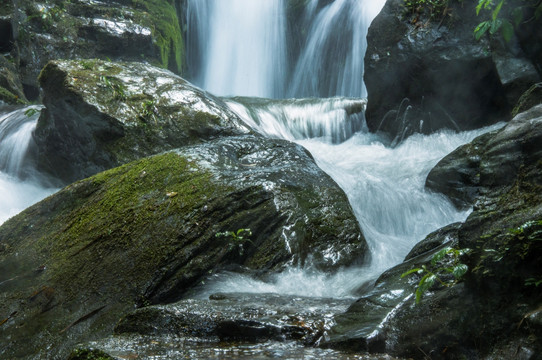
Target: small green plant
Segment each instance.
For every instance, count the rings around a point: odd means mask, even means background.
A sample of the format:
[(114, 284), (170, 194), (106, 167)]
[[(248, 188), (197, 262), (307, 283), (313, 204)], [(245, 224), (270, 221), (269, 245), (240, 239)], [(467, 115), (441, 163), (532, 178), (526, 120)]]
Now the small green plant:
[(24, 113), (27, 117), (31, 117), (35, 115), (40, 112), (40, 110), (35, 108), (31, 108), (27, 109)]
[(127, 99), (127, 90), (125, 85), (119, 80), (113, 77), (107, 76), (101, 76), (100, 79), (105, 85), (113, 94), (113, 99), (121, 101)]
[[(468, 272), (468, 266), (460, 262), (460, 257), (470, 251), (470, 249), (456, 249), (451, 247), (447, 247), (434, 254), (431, 260), (430, 266), (422, 265), (422, 267), (410, 269), (402, 274), (401, 278), (414, 274), (422, 275), (415, 292), (416, 300), (417, 305), (421, 300), (423, 294), (430, 289), (433, 285), (437, 283), (443, 286), (448, 287), (455, 285)], [(445, 280), (444, 275), (448, 275)]]
[(242, 228), (235, 231), (218, 232), (214, 235), (218, 238), (225, 238), (229, 246), (227, 251), (231, 251), (237, 248), (239, 255), (243, 256), (244, 252), (244, 244), (247, 242), (253, 243), (249, 238), (252, 234), (251, 230), (247, 228)]
[(83, 69), (88, 70), (93, 70), (96, 64), (96, 60), (90, 59), (86, 60), (81, 60), (80, 63), (83, 68)]
[(149, 120), (154, 119), (156, 123), (156, 118), (158, 110), (157, 110), (155, 101), (152, 99), (145, 101), (141, 103), (140, 115), (142, 119), (147, 120)]

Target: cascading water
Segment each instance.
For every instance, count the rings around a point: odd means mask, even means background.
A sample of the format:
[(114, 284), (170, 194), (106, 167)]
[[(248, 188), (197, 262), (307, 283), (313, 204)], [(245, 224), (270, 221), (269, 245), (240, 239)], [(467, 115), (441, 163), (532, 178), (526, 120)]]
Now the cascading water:
[(33, 173), (32, 167), (25, 167), (25, 158), (32, 143), (32, 132), (35, 127), (41, 108), (36, 106), (15, 109), (8, 107), (0, 108), (0, 220), (0, 224), (30, 205), (42, 199), (56, 190), (48, 186), (44, 185), (38, 174)]
[[(214, 292), (272, 292), (310, 296), (333, 297), (353, 296), (362, 283), (373, 278), (386, 269), (402, 261), (412, 246), (430, 232), (455, 221), (464, 220), (468, 213), (457, 211), (449, 201), (440, 195), (428, 193), (424, 188), (425, 178), (432, 167), (443, 157), (451, 151), (489, 129), (458, 133), (446, 130), (428, 136), (414, 135), (392, 148), (390, 139), (367, 132), (363, 117), (365, 89), (362, 79), (367, 30), (370, 23), (384, 5), (385, 1), (336, 0), (332, 1), (310, 0), (306, 6), (302, 21), (309, 23), (307, 36), (288, 82), (283, 71), (268, 76), (268, 82), (255, 91), (249, 82), (244, 84), (232, 79), (238, 75), (239, 67), (228, 65), (223, 57), (253, 62), (245, 67), (259, 74), (266, 74), (272, 67), (269, 63), (256, 60), (271, 53), (265, 47), (251, 45), (246, 36), (272, 41), (277, 50), (274, 64), (282, 62), (284, 49), (283, 36), (277, 36), (277, 10), (281, 5), (284, 12), (288, 7), (278, 1), (250, 1), (258, 10), (247, 7), (244, 12), (233, 12), (243, 1), (232, 3), (232, 9), (223, 9), (224, 2), (217, 0), (191, 0), (191, 8), (200, 11), (198, 17), (192, 13), (193, 26), (203, 23), (211, 28), (197, 30), (198, 39), (208, 47), (199, 49), (201, 69), (205, 69), (199, 84), (211, 92), (217, 89), (214, 84), (228, 84), (227, 88), (221, 87), (218, 94), (261, 96), (276, 96), (281, 83), (287, 84), (279, 97), (290, 96), (335, 97), (330, 99), (307, 99), (273, 100), (254, 98), (226, 98), (226, 103), (255, 130), (270, 137), (283, 138), (300, 143), (310, 151), (321, 168), (331, 175), (347, 194), (371, 249), (372, 263), (365, 268), (343, 271), (333, 275), (325, 274), (309, 269), (289, 269), (265, 283), (236, 274), (224, 273), (212, 276), (200, 295), (206, 296)], [(221, 10), (220, 20), (210, 16), (211, 21), (202, 21), (202, 10), (216, 15)], [(213, 44), (219, 42), (224, 46), (222, 57), (218, 56)], [(215, 39), (218, 30), (228, 27), (227, 34)], [(251, 22), (266, 16), (267, 21)], [(351, 96), (359, 98), (339, 98), (335, 96)], [(224, 81), (224, 77), (231, 77), (229, 83)]]
[(282, 77), (286, 68), (285, 37), (285, 26), (283, 14), (283, 0), (256, 1), (252, 0), (230, 0), (226, 1), (206, 0), (190, 0), (188, 8), (189, 30), (192, 42), (189, 37), (188, 48), (200, 55), (194, 55), (198, 62), (198, 69), (190, 69), (195, 73), (193, 81), (207, 90), (217, 95), (245, 95), (267, 97), (276, 97), (283, 93)]

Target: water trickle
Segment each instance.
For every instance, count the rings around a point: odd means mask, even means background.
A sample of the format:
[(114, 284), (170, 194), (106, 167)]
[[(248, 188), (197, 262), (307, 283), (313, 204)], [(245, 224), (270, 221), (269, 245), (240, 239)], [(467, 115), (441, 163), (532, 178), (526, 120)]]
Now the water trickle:
[(42, 179), (38, 174), (34, 172), (33, 168), (25, 163), (26, 156), (29, 148), (33, 144), (32, 135), (41, 107), (37, 106), (20, 108), (4, 107), (0, 108), (0, 224), (25, 208), (42, 199), (57, 190), (43, 184)]

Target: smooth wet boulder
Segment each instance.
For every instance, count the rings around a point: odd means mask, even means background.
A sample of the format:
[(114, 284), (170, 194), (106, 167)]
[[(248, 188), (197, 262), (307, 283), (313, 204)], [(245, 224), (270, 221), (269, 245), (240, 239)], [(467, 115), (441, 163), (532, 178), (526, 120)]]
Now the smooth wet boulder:
[(220, 100), (194, 86), (169, 71), (141, 63), (117, 63), (91, 59), (72, 61), (61, 60), (48, 63), (40, 74), (40, 82), (44, 92), (43, 102), (45, 106), (34, 133), (38, 151), (36, 155), (40, 170), (61, 180), (66, 184), (139, 158), (181, 146), (192, 144), (223, 136), (243, 134), (249, 132), (240, 119)]
[[(484, 20), (485, 12), (476, 17), (475, 2), (446, 2), (446, 7), (439, 10), (443, 14), (433, 12), (427, 3), (408, 13), (403, 0), (389, 0), (369, 28), (367, 54), (365, 58), (365, 81), (369, 95), (366, 116), (370, 131), (384, 131), (399, 141), (415, 132), (430, 133), (442, 128), (457, 130), (475, 129), (509, 118), (509, 114), (521, 95), (534, 83), (540, 82), (541, 76), (531, 58), (527, 56), (516, 37), (506, 45), (497, 33), (491, 40), (484, 35), (478, 42), (472, 34), (477, 25)], [(508, 12), (507, 8), (502, 10), (502, 15)], [(531, 31), (532, 36), (538, 36), (536, 32)]]
[(48, 61), (58, 59), (100, 58), (127, 61), (144, 61), (180, 73), (183, 66), (184, 46), (175, 2), (154, 0), (118, 0), (98, 2), (87, 0), (64, 1), (58, 0), (13, 0), (14, 8), (11, 14), (18, 66), (23, 82), (33, 97), (37, 98), (38, 92), (37, 76), (42, 68)]
[(518, 115), (504, 128), (481, 136), (469, 143), (458, 148), (444, 158), (431, 170), (426, 180), (426, 188), (442, 193), (447, 196), (459, 207), (470, 207), (480, 195), (513, 184), (523, 169), (536, 163), (542, 156), (542, 124), (542, 104)]
[[(475, 203), (473, 211), (464, 223), (451, 225), (428, 236), (427, 240), (419, 244), (405, 262), (386, 272), (377, 282), (374, 290), (350, 307), (346, 313), (336, 317), (337, 325), (331, 329), (326, 346), (375, 352), (386, 352), (395, 356), (419, 358), (429, 355), (432, 359), (469, 358), (492, 359), (508, 359), (513, 358), (540, 359), (542, 330), (539, 319), (542, 296), (540, 265), (542, 258), (542, 107), (537, 107), (519, 115), (502, 129), (479, 137), (451, 154), (441, 167), (449, 173), (439, 178), (447, 186), (455, 187), (461, 184), (461, 178), (466, 174), (480, 172), (477, 192), (465, 191)], [(456, 285), (446, 269), (449, 265), (433, 259), (433, 255), (445, 245), (457, 249), (471, 249), (458, 259), (468, 266), (468, 272)], [(415, 303), (413, 292), (427, 271), (423, 271), (401, 278), (401, 274), (410, 269), (424, 266), (450, 286), (442, 286), (438, 280), (425, 291), (419, 304)], [(463, 164), (474, 165), (468, 172), (462, 168)], [(477, 154), (464, 150), (475, 149)], [(447, 255), (443, 260), (452, 261)]]
[[(286, 266), (312, 266), (325, 271), (335, 271), (344, 266), (363, 263), (367, 258), (367, 246), (345, 194), (330, 177), (321, 171), (304, 148), (289, 142), (247, 135), (238, 137), (228, 137), (142, 159), (77, 182), (5, 222), (0, 229), (0, 311), (2, 339), (1, 358), (30, 357), (33, 353), (43, 357), (65, 353), (77, 342), (92, 340), (111, 334), (114, 325), (121, 316), (136, 306), (171, 302), (179, 299), (203, 277), (221, 268), (233, 266), (257, 276), (278, 272)], [(244, 232), (222, 236), (216, 234), (249, 228), (251, 236)]]

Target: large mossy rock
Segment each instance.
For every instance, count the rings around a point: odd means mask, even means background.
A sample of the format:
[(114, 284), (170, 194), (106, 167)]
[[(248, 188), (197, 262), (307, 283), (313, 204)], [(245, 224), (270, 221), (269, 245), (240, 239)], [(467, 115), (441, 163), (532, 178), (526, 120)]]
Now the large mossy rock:
[(248, 132), (241, 120), (218, 99), (197, 88), (169, 71), (139, 63), (115, 63), (93, 60), (63, 61), (49, 62), (39, 75), (44, 94), (43, 102), (46, 107), (39, 120), (34, 135), (38, 151), (36, 155), (40, 170), (68, 183), (139, 158), (177, 147), (196, 143), (222, 136), (241, 134)]
[(156, 0), (119, 0), (100, 2), (85, 0), (64, 1), (58, 0), (43, 0), (39, 1), (21, 0), (14, 0), (14, 8), (12, 16), (13, 32), (20, 69), (23, 82), (37, 96), (37, 76), (44, 65), (49, 61), (55, 59), (96, 58), (129, 61), (145, 61), (180, 73), (183, 66), (184, 46), (175, 2)]
[[(507, 120), (520, 95), (532, 85), (540, 81), (540, 75), (532, 61), (518, 44), (517, 38), (506, 45), (497, 33), (491, 40), (484, 36), (479, 42), (474, 38), (473, 32), (477, 25), (485, 19), (483, 13), (476, 17), (475, 2), (447, 2), (446, 13), (440, 16), (431, 12), (431, 6), (421, 4), (417, 10), (408, 13), (402, 0), (388, 0), (380, 14), (375, 18), (369, 29), (364, 79), (368, 90), (367, 123), (371, 131), (385, 131), (399, 141), (415, 132), (429, 133), (442, 128), (457, 130), (468, 130), (491, 124), (500, 120)], [(501, 13), (508, 13), (508, 8)]]
[[(476, 358), (483, 359), (509, 359), (513, 358), (540, 359), (542, 331), (542, 294), (540, 266), (542, 255), (542, 107), (537, 107), (519, 115), (501, 130), (483, 135), (449, 155), (435, 168), (443, 170), (439, 177), (433, 177), (433, 186), (448, 187), (455, 190), (446, 192), (463, 201), (474, 202), (474, 209), (465, 222), (444, 228), (431, 235), (415, 249), (406, 262), (388, 271), (377, 281), (375, 289), (350, 307), (346, 313), (336, 317), (337, 324), (329, 335), (328, 346), (376, 352), (385, 352), (402, 357), (442, 359)], [(446, 246), (471, 250), (461, 260), (470, 268), (462, 282), (450, 287), (439, 286), (438, 282), (426, 291), (419, 304), (415, 304), (413, 292), (424, 273), (416, 274), (401, 279), (402, 272), (424, 265), (431, 271), (448, 266), (446, 262), (432, 265), (433, 254)], [(453, 280), (443, 271), (439, 276), (445, 281)], [(471, 179), (477, 179), (474, 192)], [(460, 187), (463, 181), (467, 183), (464, 190)]]
[[(286, 266), (312, 266), (325, 271), (333, 271), (347, 265), (363, 263), (367, 257), (367, 246), (345, 195), (332, 179), (320, 170), (306, 150), (290, 142), (246, 135), (220, 139), (139, 160), (76, 182), (4, 223), (0, 229), (0, 309), (2, 341), (0, 356), (7, 358), (28, 357), (35, 353), (44, 358), (63, 353), (77, 342), (95, 339), (110, 334), (116, 321), (135, 306), (176, 301), (203, 277), (218, 269), (232, 266), (262, 275), (279, 271)], [(217, 233), (237, 230), (250, 227), (253, 235), (248, 238), (216, 237)]]

